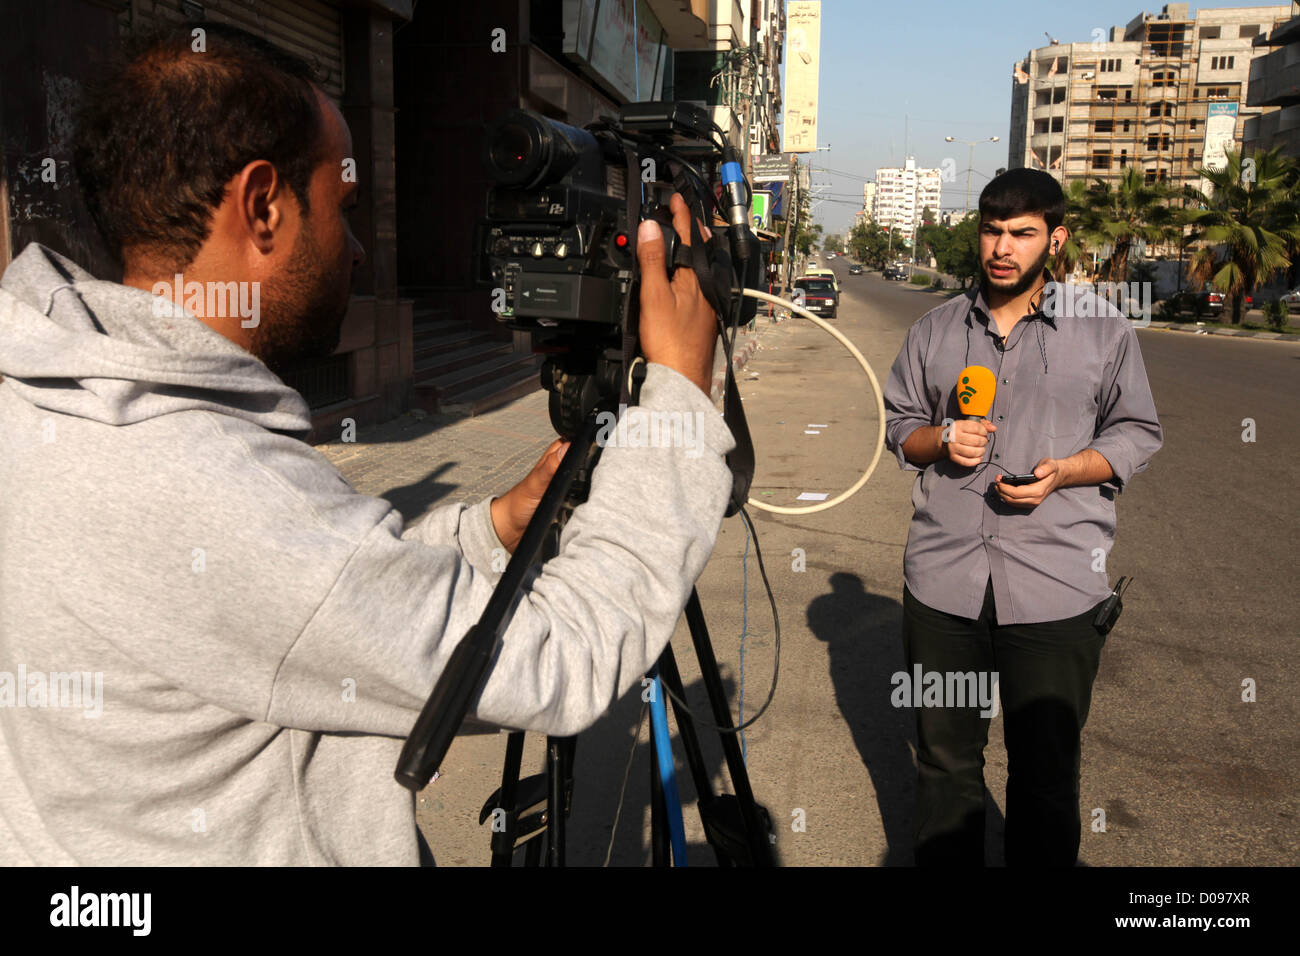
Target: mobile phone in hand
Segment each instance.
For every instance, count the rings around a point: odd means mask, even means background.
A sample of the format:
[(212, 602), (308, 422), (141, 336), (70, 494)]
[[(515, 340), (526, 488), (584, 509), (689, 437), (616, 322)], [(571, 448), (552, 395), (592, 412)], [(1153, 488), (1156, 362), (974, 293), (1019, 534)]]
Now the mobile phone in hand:
[(1019, 486), (1028, 485), (1042, 480), (1031, 472), (1023, 475), (1007, 474), (1003, 474), (1001, 482), (1011, 486)]

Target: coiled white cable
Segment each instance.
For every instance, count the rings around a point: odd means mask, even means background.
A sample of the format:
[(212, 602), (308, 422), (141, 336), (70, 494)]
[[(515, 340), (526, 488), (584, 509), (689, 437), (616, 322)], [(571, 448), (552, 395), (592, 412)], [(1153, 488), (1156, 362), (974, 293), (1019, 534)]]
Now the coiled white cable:
[(878, 434), (872, 459), (864, 473), (849, 489), (834, 498), (813, 505), (794, 507), (772, 505), (752, 498), (748, 498), (748, 504), (771, 513), (790, 515), (809, 514), (829, 509), (845, 501), (858, 491), (868, 480), (879, 462), (884, 448), (885, 412), (882, 389), (872, 368), (857, 348), (839, 331), (807, 310), (791, 302), (772, 295), (746, 288), (744, 294), (754, 298), (781, 306), (819, 326), (838, 340), (854, 357), (866, 373), (874, 393), (879, 424)]

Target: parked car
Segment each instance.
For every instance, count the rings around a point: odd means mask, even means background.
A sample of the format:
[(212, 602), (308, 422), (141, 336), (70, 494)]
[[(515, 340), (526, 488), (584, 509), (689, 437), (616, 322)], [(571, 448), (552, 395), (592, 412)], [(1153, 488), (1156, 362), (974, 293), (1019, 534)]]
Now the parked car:
[(1290, 311), (1300, 310), (1300, 287), (1284, 294), (1279, 298)]
[(882, 273), (883, 278), (894, 280), (903, 280), (907, 279), (907, 272), (904, 267), (892, 264), (885, 267)]
[(1225, 301), (1225, 296), (1208, 285), (1199, 290), (1183, 290), (1170, 298), (1174, 308), (1179, 312), (1198, 313), (1217, 316), (1223, 313)]
[[(849, 269), (849, 275), (859, 275), (863, 274), (863, 267), (859, 264), (852, 264)], [(1298, 304), (1297, 307), (1300, 307)]]
[(837, 295), (841, 291), (835, 273), (828, 269), (822, 268), (820, 269), (810, 269), (804, 274), (808, 276), (817, 276), (826, 278), (830, 280)]
[(835, 318), (837, 313), (838, 293), (831, 280), (821, 275), (806, 275), (797, 278), (792, 285), (795, 294), (803, 293), (804, 308), (815, 314)]

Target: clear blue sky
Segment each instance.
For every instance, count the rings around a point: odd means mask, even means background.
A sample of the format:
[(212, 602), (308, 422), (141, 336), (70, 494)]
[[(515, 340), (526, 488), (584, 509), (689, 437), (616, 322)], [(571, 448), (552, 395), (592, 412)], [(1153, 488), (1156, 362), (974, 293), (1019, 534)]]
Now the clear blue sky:
[[(1141, 12), (1159, 13), (1163, 3), (1137, 0), (1088, 0), (1072, 3), (1055, 0), (983, 0), (979, 2), (885, 2), (881, 0), (822, 0), (818, 146), (831, 145), (831, 151), (800, 156), (812, 165), (853, 174), (813, 171), (813, 183), (829, 183), (831, 199), (816, 207), (815, 218), (830, 233), (842, 233), (851, 226), (865, 179), (874, 179), (876, 167), (903, 165), (906, 116), (908, 149), (921, 167), (939, 167), (950, 156), (958, 171), (956, 183), (944, 183), (943, 206), (964, 206), (969, 147), (945, 142), (945, 135), (969, 141), (999, 135), (1000, 142), (976, 146), (971, 181), (972, 203), (997, 168), (1007, 166), (1012, 66), (1030, 50), (1047, 45), (1046, 31), (1062, 43), (1091, 42), (1096, 27), (1124, 26)], [(1271, 3), (1225, 1), (1188, 5), (1192, 14), (1199, 8), (1267, 6)]]

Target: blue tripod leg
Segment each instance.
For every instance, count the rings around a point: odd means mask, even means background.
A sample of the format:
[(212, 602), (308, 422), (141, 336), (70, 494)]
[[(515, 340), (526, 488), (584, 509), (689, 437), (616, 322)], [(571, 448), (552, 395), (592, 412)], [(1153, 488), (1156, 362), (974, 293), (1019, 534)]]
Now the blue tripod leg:
[(677, 787), (675, 771), (662, 686), (657, 667), (651, 670), (651, 689), (650, 704), (652, 729), (655, 745), (653, 749), (658, 761), (658, 771), (663, 788), (672, 847), (673, 863), (677, 866), (687, 866), (686, 850), (682, 809)]

